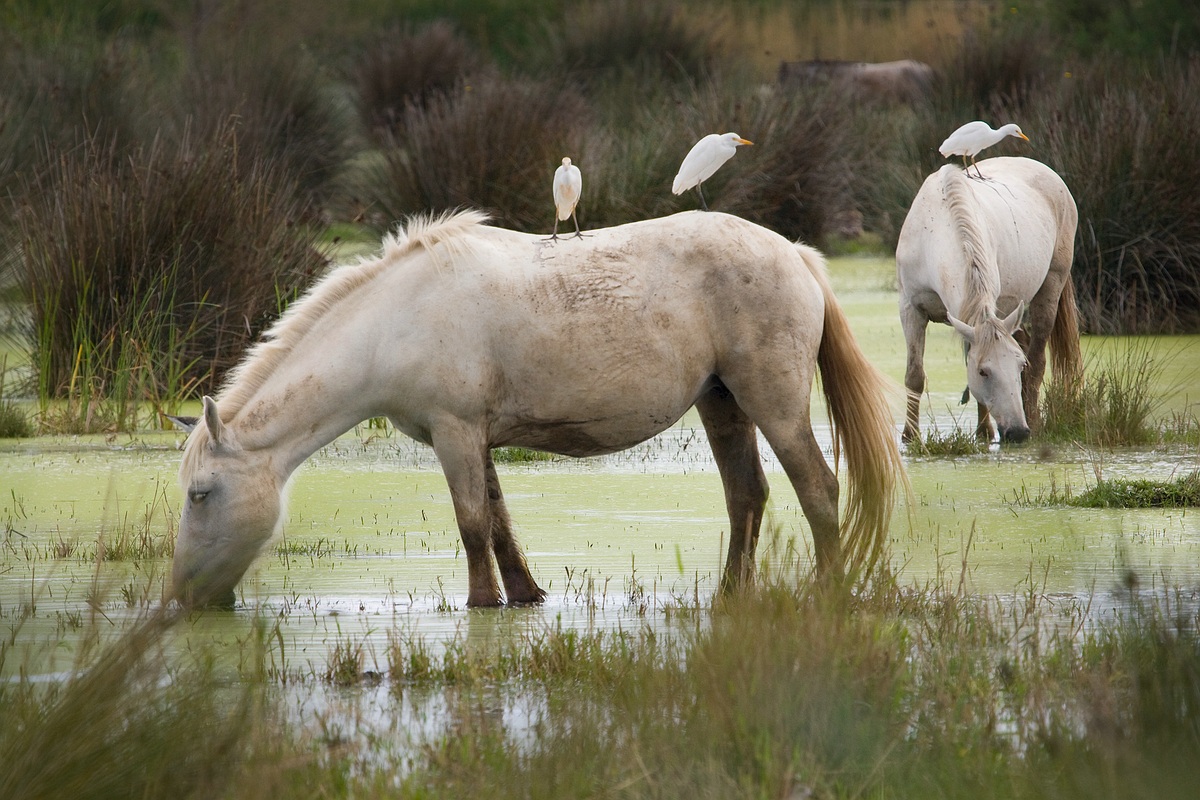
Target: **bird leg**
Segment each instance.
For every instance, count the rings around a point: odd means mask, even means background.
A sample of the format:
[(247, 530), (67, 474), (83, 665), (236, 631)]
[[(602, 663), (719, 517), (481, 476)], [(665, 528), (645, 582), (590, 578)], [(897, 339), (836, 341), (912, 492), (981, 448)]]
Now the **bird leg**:
[(551, 237), (550, 237), (545, 241), (557, 241), (557, 229), (559, 222), (558, 218), (556, 213), (555, 218), (554, 229)]
[(584, 238), (584, 236), (581, 232), (579, 224), (576, 215), (574, 211), (572, 211), (572, 220), (574, 221), (576, 230), (574, 238)]
[(701, 202), (702, 208), (705, 212), (709, 210), (706, 203), (703, 193), (702, 188), (702, 182), (698, 182), (697, 187)]

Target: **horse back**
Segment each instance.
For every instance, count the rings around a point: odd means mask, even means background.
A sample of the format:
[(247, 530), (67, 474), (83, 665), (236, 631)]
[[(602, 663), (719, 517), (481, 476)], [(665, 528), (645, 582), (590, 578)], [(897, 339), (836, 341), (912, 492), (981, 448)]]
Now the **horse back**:
[(405, 363), (395, 370), (423, 408), (441, 408), (458, 418), (487, 417), (492, 444), (518, 443), (578, 455), (621, 449), (655, 434), (676, 421), (717, 378), (729, 384), (779, 363), (792, 363), (798, 377), (812, 376), (822, 332), (824, 301), (820, 286), (792, 242), (759, 226), (716, 212), (691, 212), (589, 233), (587, 239), (548, 244), (543, 237), (481, 227), (450, 266), (435, 268), (435, 257), (413, 267), (385, 294), (410, 299), (401, 324), (390, 325), (387, 351)]
[(1061, 268), (1054, 257), (1061, 249), (1073, 246), (1077, 214), (1072, 196), (1060, 177), (1044, 164), (1030, 159), (1001, 157), (979, 161), (985, 180), (970, 178), (956, 165), (947, 164), (925, 180), (905, 220), (897, 247), (898, 279), (902, 294), (930, 307), (932, 296), (938, 298), (945, 309), (956, 315), (967, 291), (968, 268), (992, 270), (1002, 313), (1019, 303), (1031, 301), (1053, 268)]

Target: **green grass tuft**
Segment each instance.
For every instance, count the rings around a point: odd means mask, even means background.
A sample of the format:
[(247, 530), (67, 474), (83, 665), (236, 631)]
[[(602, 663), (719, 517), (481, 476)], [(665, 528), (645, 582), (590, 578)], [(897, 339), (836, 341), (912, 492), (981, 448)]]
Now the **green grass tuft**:
[(1043, 428), (1039, 435), (1044, 439), (1062, 441), (1080, 441), (1092, 446), (1108, 447), (1149, 444), (1159, 437), (1152, 415), (1157, 402), (1153, 388), (1171, 359), (1157, 360), (1150, 347), (1134, 343), (1119, 353), (1111, 353), (1100, 359), (1089, 359), (1082, 387), (1073, 389), (1053, 380), (1046, 385), (1042, 400)]
[(1200, 471), (1195, 471), (1186, 475), (1166, 481), (1143, 479), (1128, 480), (1124, 479), (1104, 480), (1070, 500), (1071, 505), (1089, 508), (1161, 508), (1200, 507)]
[(968, 431), (956, 425), (953, 430), (944, 432), (935, 426), (923, 433), (920, 438), (906, 443), (907, 455), (914, 456), (947, 457), (977, 455), (988, 451), (988, 443), (979, 439), (973, 431)]
[(34, 429), (29, 417), (21, 406), (10, 400), (0, 399), (0, 438), (25, 438), (33, 435)]

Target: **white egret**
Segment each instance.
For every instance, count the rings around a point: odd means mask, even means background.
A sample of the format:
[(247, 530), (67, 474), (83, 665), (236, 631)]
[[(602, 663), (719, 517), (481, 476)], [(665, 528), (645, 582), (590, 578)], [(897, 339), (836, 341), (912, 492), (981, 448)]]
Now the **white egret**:
[(693, 187), (698, 187), (703, 210), (708, 210), (702, 190), (702, 183), (710, 177), (727, 161), (734, 155), (739, 145), (753, 145), (751, 141), (741, 138), (738, 134), (730, 132), (723, 134), (710, 134), (699, 140), (687, 154), (674, 180), (672, 190), (674, 194), (679, 195)]
[(978, 120), (964, 124), (952, 133), (939, 147), (939, 152), (945, 157), (956, 155), (962, 156), (964, 168), (967, 168), (967, 159), (976, 166), (977, 173), (983, 178), (974, 159), (977, 154), (988, 147), (996, 144), (1008, 136), (1014, 136), (1029, 141), (1018, 125), (1011, 123), (1004, 125), (998, 129), (992, 129), (988, 123)]
[(576, 229), (575, 238), (583, 238), (577, 219), (575, 210), (581, 195), (582, 187), (582, 178), (580, 169), (573, 165), (569, 157), (563, 157), (561, 166), (555, 172), (553, 183), (553, 197), (556, 209), (554, 231), (550, 240), (557, 240), (557, 228), (560, 221), (564, 221), (569, 218), (573, 219)]

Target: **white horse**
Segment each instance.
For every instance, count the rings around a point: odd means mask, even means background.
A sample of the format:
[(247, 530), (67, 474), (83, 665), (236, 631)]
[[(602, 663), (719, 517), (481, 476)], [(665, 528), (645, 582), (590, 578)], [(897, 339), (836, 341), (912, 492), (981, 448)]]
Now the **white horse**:
[(925, 382), (923, 362), (926, 325), (930, 320), (952, 324), (967, 345), (967, 385), (978, 404), (978, 436), (992, 440), (990, 416), (995, 419), (1002, 441), (1024, 441), (1039, 424), (1038, 397), (1046, 366), (1045, 349), (1049, 342), (1056, 376), (1070, 385), (1078, 381), (1081, 368), (1077, 314), (1071, 271), (1077, 216), (1076, 204), (1062, 179), (1046, 165), (1030, 159), (1001, 157), (981, 161), (983, 179), (970, 178), (957, 165), (946, 165), (925, 180), (903, 224), (896, 251), (900, 298), (900, 315), (907, 346), (906, 386), (909, 394), (904, 441), (919, 437), (918, 413)]
[[(736, 217), (698, 211), (597, 231), (571, 248), (549, 246), (542, 237), (485, 226), (483, 214), (471, 211), (415, 222), (385, 241), (382, 257), (336, 269), (288, 310), (231, 376), (216, 401), (205, 397), (202, 417), (187, 442), (180, 473), (184, 502), (174, 560), (172, 595), (185, 604), (233, 603), (233, 589), (280, 522), (283, 490), (293, 472), (309, 455), (364, 419), (384, 415), (405, 434), (432, 446), (444, 470), (467, 558), (470, 607), (501, 604), (496, 564), (510, 604), (544, 600), (515, 540), (489, 449), (514, 444), (577, 457), (608, 453), (633, 446), (670, 427), (693, 403), (700, 413), (723, 481), (731, 527), (725, 586), (749, 577), (767, 495), (755, 434), (756, 424), (777, 453), (812, 528), (819, 572), (868, 569), (882, 551), (902, 464), (880, 375), (863, 357), (827, 282), (819, 253)], [(837, 477), (826, 463), (810, 428), (810, 390), (818, 368), (848, 472), (847, 508), (839, 527)]]

